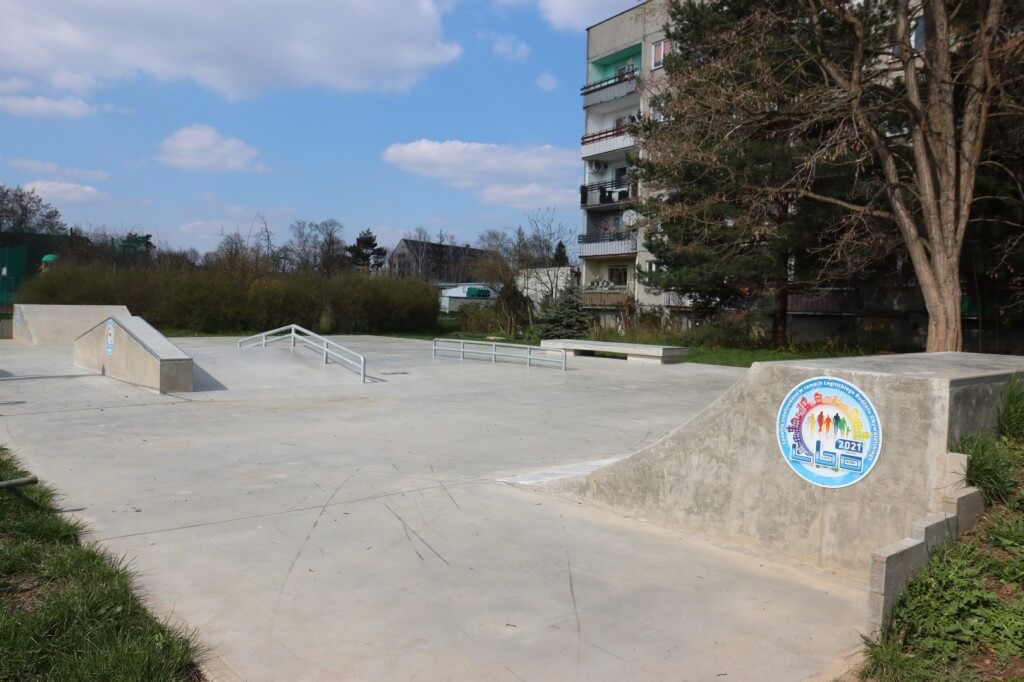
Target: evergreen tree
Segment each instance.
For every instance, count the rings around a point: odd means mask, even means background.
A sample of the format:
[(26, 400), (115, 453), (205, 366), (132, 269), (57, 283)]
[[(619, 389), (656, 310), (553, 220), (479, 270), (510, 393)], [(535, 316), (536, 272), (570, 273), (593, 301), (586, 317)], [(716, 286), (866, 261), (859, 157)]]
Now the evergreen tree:
[(361, 232), (354, 243), (346, 247), (346, 251), (350, 254), (351, 262), (354, 267), (376, 269), (380, 267), (387, 253), (386, 249), (378, 246), (376, 237), (369, 228)]
[(553, 258), (553, 264), (557, 267), (565, 267), (569, 265), (569, 261), (566, 248), (563, 241), (559, 240), (555, 247)]
[(567, 287), (555, 296), (545, 299), (541, 307), (540, 315), (535, 325), (535, 330), (541, 339), (566, 338), (581, 338), (587, 336), (592, 324), (590, 316), (585, 310), (578, 290), (574, 287)]

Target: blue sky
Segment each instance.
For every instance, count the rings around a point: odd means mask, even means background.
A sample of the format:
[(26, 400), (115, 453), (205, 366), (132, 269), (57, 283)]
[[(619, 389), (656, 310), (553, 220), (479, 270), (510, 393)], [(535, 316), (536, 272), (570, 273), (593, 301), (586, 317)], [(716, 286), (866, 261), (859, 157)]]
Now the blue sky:
[(172, 246), (215, 247), (222, 232), (247, 232), (257, 212), (267, 217), (280, 241), (292, 219), (340, 219), (349, 239), (369, 226), (388, 246), (420, 224), (432, 233), (442, 228), (469, 242), (483, 229), (521, 225), (530, 211), (552, 207), (561, 221), (578, 226), (579, 138), (583, 121), (579, 93), (584, 77), (585, 26), (634, 5), (636, 0), (241, 0), (0, 0), (5, 29), (0, 46), (0, 184), (30, 186), (60, 209), (69, 223), (146, 230)]

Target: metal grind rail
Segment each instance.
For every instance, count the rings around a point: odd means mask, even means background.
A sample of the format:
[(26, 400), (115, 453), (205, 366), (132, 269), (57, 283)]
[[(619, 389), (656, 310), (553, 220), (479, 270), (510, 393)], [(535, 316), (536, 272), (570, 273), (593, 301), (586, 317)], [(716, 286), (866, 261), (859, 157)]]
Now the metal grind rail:
[[(567, 368), (565, 349), (547, 348), (525, 345), (478, 341), (472, 341), (448, 339), (434, 339), (432, 346), (432, 356), (437, 358), (439, 354), (458, 353), (459, 359), (464, 360), (467, 356), (477, 356), (490, 357), (492, 364), (496, 363), (498, 358), (525, 360), (528, 367), (538, 364), (542, 366), (557, 366), (564, 372)], [(521, 352), (504, 352), (512, 350)], [(441, 357), (451, 357), (446, 354)]]
[(347, 367), (360, 375), (362, 383), (366, 383), (366, 364), (364, 356), (298, 325), (293, 324), (241, 339), (237, 344), (238, 348), (257, 346), (265, 347), (270, 344), (283, 340), (290, 339), (292, 349), (298, 344), (311, 349), (322, 355), (325, 364), (332, 360)]

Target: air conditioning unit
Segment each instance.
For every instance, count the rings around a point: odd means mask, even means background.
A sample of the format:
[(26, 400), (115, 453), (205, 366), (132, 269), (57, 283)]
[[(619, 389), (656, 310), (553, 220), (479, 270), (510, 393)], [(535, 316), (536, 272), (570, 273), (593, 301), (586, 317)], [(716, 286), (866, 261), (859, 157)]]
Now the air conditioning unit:
[(608, 167), (607, 163), (599, 161), (590, 161), (588, 165), (589, 167), (589, 171), (593, 173), (600, 173), (606, 171)]

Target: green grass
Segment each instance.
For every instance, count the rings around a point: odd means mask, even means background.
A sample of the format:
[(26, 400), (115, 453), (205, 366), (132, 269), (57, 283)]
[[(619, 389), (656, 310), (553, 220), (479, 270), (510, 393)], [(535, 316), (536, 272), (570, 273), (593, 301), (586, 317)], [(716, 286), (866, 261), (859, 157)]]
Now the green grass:
[(1024, 382), (1015, 379), (1009, 386), (1005, 405), (1000, 417), (1000, 430), (1006, 436), (1015, 440), (1024, 440)]
[(860, 672), (862, 678), (887, 682), (923, 682), (933, 680), (1024, 680), (1024, 475), (1024, 440), (1017, 435), (1023, 432), (1024, 410), (1015, 407), (1004, 411), (1000, 435), (973, 435), (962, 440), (958, 449), (968, 455), (967, 482), (980, 488), (990, 505), (977, 526), (950, 547), (935, 553), (919, 574), (912, 579), (895, 606), (890, 623), (879, 639), (865, 642), (865, 663)]
[[(201, 652), (193, 639), (154, 619), (133, 591), (133, 579), (123, 560), (118, 560), (80, 541), (83, 528), (54, 511), (55, 493), (43, 485), (0, 491), (0, 680), (201, 680), (196, 661)], [(26, 476), (6, 449), (0, 448), (0, 480)]]
[(1006, 440), (1002, 440), (991, 434), (973, 434), (962, 439), (958, 445), (958, 451), (968, 456), (966, 478), (968, 484), (978, 487), (982, 492), (988, 504), (1009, 502), (1016, 488), (1016, 480), (1019, 452)]

